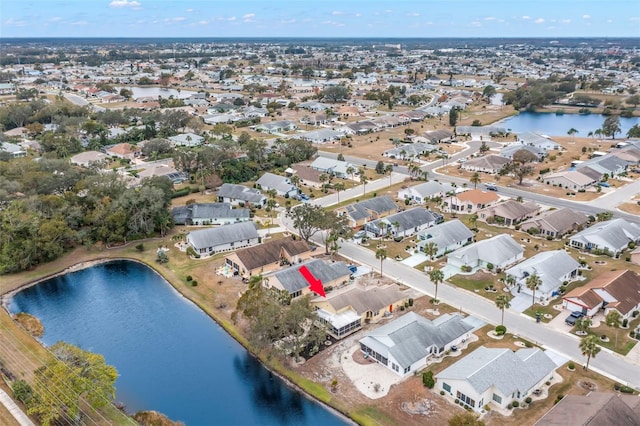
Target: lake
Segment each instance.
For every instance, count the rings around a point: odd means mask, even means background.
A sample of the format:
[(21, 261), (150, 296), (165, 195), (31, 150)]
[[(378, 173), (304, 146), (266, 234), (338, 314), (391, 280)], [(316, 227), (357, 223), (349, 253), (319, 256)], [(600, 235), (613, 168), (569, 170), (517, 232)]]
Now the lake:
[[(506, 119), (494, 124), (495, 126), (508, 128), (513, 132), (535, 132), (544, 134), (550, 136), (567, 136), (567, 133), (572, 127), (580, 132), (575, 135), (581, 137), (586, 137), (589, 133), (601, 128), (606, 117), (598, 114), (581, 115), (577, 114), (566, 114), (558, 115), (551, 113), (521, 112), (520, 114)], [(616, 134), (616, 138), (626, 137), (626, 134), (631, 127), (636, 124), (640, 124), (640, 117), (624, 118), (620, 116), (620, 121), (621, 133)]]
[(47, 280), (17, 293), (8, 304), (11, 313), (26, 312), (39, 318), (46, 329), (41, 341), (48, 346), (62, 340), (93, 352), (104, 354), (107, 363), (116, 367), (118, 372), (116, 401), (124, 403), (127, 411), (155, 410), (163, 413), (173, 420), (179, 420), (191, 425), (345, 425), (345, 421), (321, 405), (290, 388), (272, 374), (214, 321), (192, 303), (183, 297), (157, 273), (145, 265), (130, 261), (113, 261)]

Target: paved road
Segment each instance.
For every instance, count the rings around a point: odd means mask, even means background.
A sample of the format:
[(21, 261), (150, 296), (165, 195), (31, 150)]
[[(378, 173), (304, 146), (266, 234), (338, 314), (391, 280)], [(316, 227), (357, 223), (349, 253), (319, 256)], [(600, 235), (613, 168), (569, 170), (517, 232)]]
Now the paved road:
[(34, 423), (30, 419), (20, 408), (7, 393), (0, 389), (0, 403), (2, 403), (21, 426), (34, 426)]

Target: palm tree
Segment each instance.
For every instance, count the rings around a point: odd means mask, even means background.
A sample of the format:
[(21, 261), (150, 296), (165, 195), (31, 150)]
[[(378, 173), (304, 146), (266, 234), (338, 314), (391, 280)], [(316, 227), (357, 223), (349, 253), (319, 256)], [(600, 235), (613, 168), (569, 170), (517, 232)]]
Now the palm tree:
[(366, 193), (366, 185), (368, 181), (368, 179), (363, 169), (361, 169), (360, 172), (360, 182), (363, 186), (363, 197)]
[(444, 273), (439, 269), (432, 269), (429, 273), (430, 280), (432, 281), (435, 286), (434, 303), (438, 302), (437, 301), (438, 285), (444, 281)]
[(594, 135), (598, 138), (600, 138), (603, 134), (603, 133), (602, 129), (599, 128), (594, 131)]
[(325, 182), (329, 180), (329, 175), (325, 173), (323, 173), (319, 175), (319, 179), (321, 183), (323, 193), (324, 192), (326, 191), (326, 187)]
[(345, 184), (341, 182), (336, 182), (333, 187), (336, 191), (337, 195), (337, 202), (340, 203), (340, 199), (339, 197), (340, 191), (346, 190), (345, 189)]
[(356, 171), (354, 167), (350, 166), (349, 165), (346, 169), (346, 173), (351, 176), (351, 179), (353, 179), (353, 176), (355, 172)]
[(515, 278), (511, 275), (506, 275), (505, 279), (505, 283), (509, 289), (510, 288), (514, 286), (516, 281)]
[(392, 178), (393, 166), (389, 164), (387, 165), (386, 165), (384, 170), (386, 174), (390, 175), (389, 176), (389, 186), (393, 185), (392, 184)]
[(506, 295), (498, 295), (495, 301), (496, 305), (501, 311), (502, 316), (501, 317), (501, 325), (504, 325), (504, 310), (510, 308), (510, 300), (508, 296)]
[(469, 220), (469, 224), (473, 230), (474, 228), (475, 230), (477, 223), (478, 217), (479, 216), (475, 213), (471, 215), (468, 220)]
[(526, 287), (532, 291), (532, 305), (535, 304), (535, 292), (539, 287), (542, 283), (541, 279), (538, 275), (534, 273), (529, 276), (526, 280)]
[(375, 255), (376, 259), (380, 260), (380, 275), (382, 278), (383, 274), (383, 262), (387, 257), (387, 250), (384, 248), (378, 248), (376, 251)]
[(436, 242), (432, 241), (430, 241), (425, 244), (423, 248), (424, 253), (428, 256), (432, 262), (434, 258), (438, 251), (438, 247)]
[(593, 356), (594, 359), (601, 349), (598, 343), (598, 337), (595, 335), (588, 335), (581, 340), (579, 346), (582, 354), (587, 357), (587, 362), (584, 368), (586, 370), (588, 370), (590, 360)]
[(300, 177), (297, 175), (292, 175), (290, 179), (291, 184), (297, 187), (300, 182)]
[(470, 179), (470, 182), (474, 184), (474, 189), (477, 189), (477, 184), (481, 182), (481, 180), (480, 176), (478, 172), (474, 172)]
[(578, 130), (574, 128), (570, 128), (568, 132), (567, 133), (573, 140), (575, 136), (575, 134), (579, 133), (579, 131)]
[(582, 318), (577, 320), (575, 325), (577, 330), (586, 333), (589, 328), (592, 324), (592, 320), (586, 317)]
[(394, 233), (394, 237), (395, 237), (398, 231), (399, 225), (400, 227), (400, 223), (401, 222), (395, 221), (392, 223), (392, 227), (393, 226), (395, 231)]

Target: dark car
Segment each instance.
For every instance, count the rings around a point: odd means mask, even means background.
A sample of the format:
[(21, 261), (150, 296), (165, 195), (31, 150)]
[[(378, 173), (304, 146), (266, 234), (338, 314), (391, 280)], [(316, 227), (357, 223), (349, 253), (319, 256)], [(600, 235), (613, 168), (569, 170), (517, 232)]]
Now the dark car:
[(565, 323), (571, 326), (575, 325), (578, 319), (582, 318), (585, 315), (581, 312), (579, 311), (575, 311), (570, 314), (570, 316), (566, 318)]

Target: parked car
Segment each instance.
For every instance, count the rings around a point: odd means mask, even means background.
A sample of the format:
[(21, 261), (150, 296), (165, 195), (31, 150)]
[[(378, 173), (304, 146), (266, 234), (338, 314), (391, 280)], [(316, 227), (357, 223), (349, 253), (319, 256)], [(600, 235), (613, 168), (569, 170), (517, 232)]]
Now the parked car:
[(307, 194), (302, 193), (299, 195), (299, 199), (304, 202), (310, 200), (309, 196), (305, 195)]
[(583, 317), (585, 315), (581, 312), (579, 311), (575, 311), (570, 314), (570, 316), (565, 319), (565, 323), (568, 325), (573, 326), (576, 324), (577, 320)]
[(360, 239), (366, 235), (366, 232), (363, 230), (356, 232), (353, 237), (355, 239)]
[(488, 183), (484, 185), (487, 190), (493, 191), (497, 191), (498, 189), (496, 184), (492, 183)]

